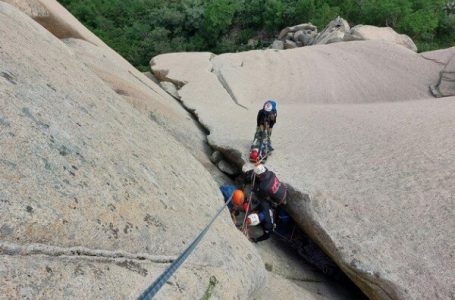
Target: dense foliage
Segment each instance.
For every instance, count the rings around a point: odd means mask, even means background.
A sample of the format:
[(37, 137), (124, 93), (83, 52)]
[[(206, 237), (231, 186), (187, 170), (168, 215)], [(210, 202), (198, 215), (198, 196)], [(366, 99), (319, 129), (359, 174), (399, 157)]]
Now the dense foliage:
[(91, 30), (134, 65), (141, 69), (146, 69), (150, 58), (160, 53), (182, 51), (211, 51), (217, 53), (237, 51), (268, 46), (279, 30), (286, 26), (312, 21), (321, 31), (329, 21), (339, 15), (349, 21), (351, 25), (364, 24), (393, 27), (396, 31), (408, 34), (416, 43), (420, 51), (423, 51), (455, 45), (455, 15), (446, 0), (204, 0), (58, 0)]

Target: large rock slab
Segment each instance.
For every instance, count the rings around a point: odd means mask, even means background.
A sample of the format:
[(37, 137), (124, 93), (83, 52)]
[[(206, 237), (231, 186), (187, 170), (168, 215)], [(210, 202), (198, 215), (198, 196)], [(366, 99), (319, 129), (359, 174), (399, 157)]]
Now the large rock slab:
[(347, 32), (345, 34), (343, 39), (344, 41), (367, 40), (383, 40), (398, 44), (403, 46), (417, 53), (417, 47), (413, 41), (410, 37), (404, 34), (399, 34), (389, 27), (379, 27), (368, 25), (356, 25)]
[(152, 58), (152, 69), (170, 80), (186, 83), (179, 91), (182, 101), (195, 112), (210, 131), (209, 142), (218, 148), (230, 153), (239, 164), (247, 160), (249, 145), (253, 137), (256, 113), (265, 99), (274, 98), (278, 100), (278, 121), (272, 138), (276, 150), (268, 161), (268, 166), (278, 173), (279, 177), (291, 187), (290, 211), (304, 229), (315, 238), (359, 286), (373, 299), (453, 299), (455, 266), (453, 261), (455, 238), (454, 195), (455, 177), (453, 147), (455, 143), (454, 129), (455, 97), (438, 102), (431, 98), (428, 88), (443, 68), (441, 64), (425, 58), (403, 47), (384, 41), (356, 41), (281, 51), (259, 51), (213, 56), (208, 53), (170, 54)]
[[(80, 61), (71, 49), (27, 16), (7, 4), (0, 2), (0, 174), (0, 294), (6, 298), (110, 298), (115, 299), (134, 298), (164, 270), (196, 235), (223, 202), (217, 185), (203, 166), (182, 145), (157, 123), (129, 103)], [(229, 215), (226, 211), (215, 224), (198, 249), (159, 293), (158, 298), (202, 298), (212, 276), (218, 280), (213, 292), (214, 297), (250, 298), (266, 279), (260, 256), (233, 226)]]
[(74, 52), (80, 61), (84, 62), (90, 69), (119, 95), (139, 111), (164, 128), (190, 150), (200, 161), (208, 166), (210, 165), (207, 156), (207, 149), (205, 133), (199, 129), (189, 113), (183, 109), (181, 105), (171, 97), (155, 83), (148, 78), (143, 74), (139, 72), (130, 64), (116, 53), (111, 50), (104, 47), (96, 46), (83, 40), (70, 38), (63, 40)]

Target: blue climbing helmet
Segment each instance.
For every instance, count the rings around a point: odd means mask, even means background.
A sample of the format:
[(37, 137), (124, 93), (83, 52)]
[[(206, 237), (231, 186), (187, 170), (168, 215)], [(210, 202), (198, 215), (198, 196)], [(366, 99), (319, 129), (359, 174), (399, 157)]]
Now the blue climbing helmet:
[(272, 112), (276, 113), (277, 111), (276, 107), (277, 105), (276, 101), (272, 99), (269, 99), (264, 103), (263, 108), (264, 110), (268, 112)]

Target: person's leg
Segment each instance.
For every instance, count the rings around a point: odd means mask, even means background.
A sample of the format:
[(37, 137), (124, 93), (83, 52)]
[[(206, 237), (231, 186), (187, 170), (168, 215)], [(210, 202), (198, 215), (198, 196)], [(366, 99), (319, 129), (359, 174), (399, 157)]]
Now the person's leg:
[(268, 128), (267, 131), (267, 140), (269, 148), (270, 151), (274, 150), (272, 146), (271, 137), (272, 133), (272, 129), (274, 128)]

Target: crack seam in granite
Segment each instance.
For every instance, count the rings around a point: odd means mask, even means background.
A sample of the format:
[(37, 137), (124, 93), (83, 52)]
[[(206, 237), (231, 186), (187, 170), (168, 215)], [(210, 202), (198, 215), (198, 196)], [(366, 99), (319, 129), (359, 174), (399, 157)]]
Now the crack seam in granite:
[(151, 255), (147, 253), (131, 253), (123, 251), (115, 251), (99, 249), (92, 249), (78, 246), (76, 247), (62, 247), (50, 245), (34, 243), (24, 245), (13, 243), (6, 241), (0, 241), (0, 255), (17, 256), (23, 256), (40, 255), (58, 257), (82, 257), (96, 259), (113, 260), (122, 259), (126, 259), (142, 261), (147, 261), (155, 263), (172, 263), (177, 257), (171, 256)]
[(211, 72), (212, 73), (215, 75), (221, 85), (226, 91), (235, 104), (247, 110), (249, 109), (245, 106), (239, 103), (238, 99), (235, 96), (232, 90), (229, 85), (220, 71), (216, 70), (215, 69), (212, 62), (214, 56), (212, 57), (210, 57), (209, 62), (212, 63)]

